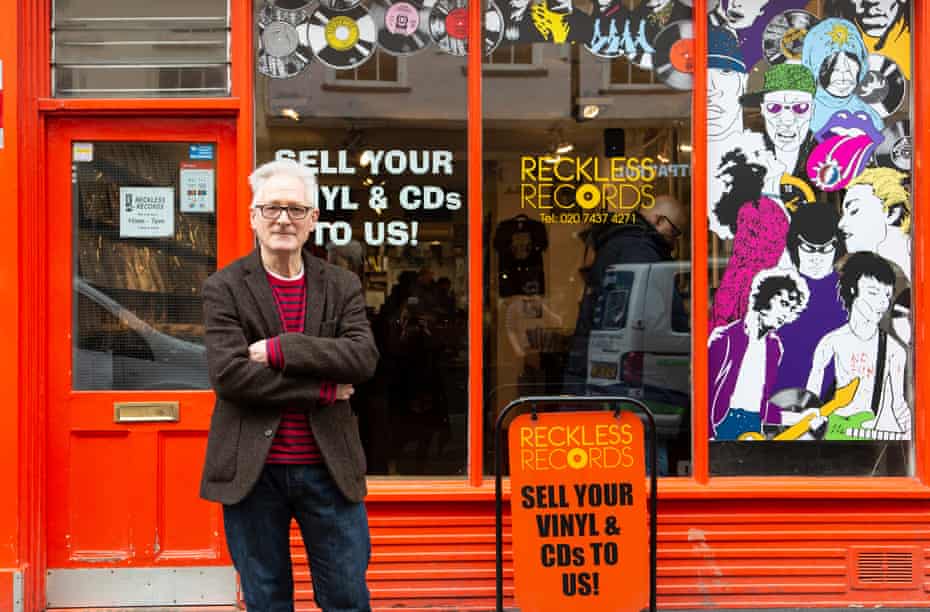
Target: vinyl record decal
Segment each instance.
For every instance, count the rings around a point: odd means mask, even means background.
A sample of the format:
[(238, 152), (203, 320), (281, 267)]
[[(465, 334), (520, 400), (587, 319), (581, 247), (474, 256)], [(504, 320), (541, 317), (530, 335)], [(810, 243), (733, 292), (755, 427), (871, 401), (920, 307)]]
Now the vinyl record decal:
[(280, 79), (294, 78), (305, 70), (312, 61), (312, 52), (306, 38), (306, 22), (307, 16), (303, 6), (296, 6), (293, 10), (266, 4), (260, 14), (258, 21), (259, 35), (259, 49), (256, 62), (258, 71), (271, 78)]
[(344, 11), (354, 8), (360, 4), (361, 0), (320, 0), (320, 6), (331, 10)]
[(876, 163), (880, 166), (893, 168), (903, 172), (910, 172), (912, 166), (911, 161), (912, 146), (910, 132), (909, 121), (903, 120), (897, 122), (883, 130), (884, 141), (877, 147), (875, 155)]
[(378, 44), (384, 51), (393, 55), (402, 56), (412, 55), (426, 48), (432, 42), (429, 33), (429, 9), (423, 6), (420, 0), (374, 0), (370, 8), (371, 14), (376, 26)]
[(901, 106), (904, 99), (906, 88), (906, 81), (897, 64), (890, 59), (881, 55), (873, 54), (868, 56), (867, 64), (868, 68), (867, 74), (857, 91), (857, 95), (883, 118), (887, 117), (897, 111)]
[(814, 15), (806, 11), (800, 10), (789, 10), (774, 16), (764, 30), (762, 36), (763, 54), (770, 64), (774, 65), (790, 61), (801, 61), (804, 39), (807, 33), (819, 21)]
[(266, 2), (259, 13), (257, 20), (257, 24), (259, 28), (263, 28), (273, 22), (281, 22), (288, 23), (296, 27), (306, 22), (310, 13), (308, 0), (292, 0), (286, 3), (280, 0), (276, 2)]
[(670, 87), (682, 90), (690, 90), (693, 86), (694, 54), (693, 37), (694, 39), (693, 21), (678, 21), (670, 24), (657, 35), (655, 45), (654, 71), (657, 78)]
[(311, 0), (273, 0), (273, 5), (279, 9), (292, 10), (306, 9), (309, 5)]
[(374, 54), (377, 35), (374, 20), (365, 8), (360, 5), (345, 11), (337, 11), (320, 6), (311, 16), (307, 28), (309, 44), (314, 54), (320, 62), (335, 69), (344, 69), (353, 68), (362, 64)]
[[(467, 0), (438, 0), (432, 8), (429, 15), (429, 33), (434, 42), (445, 52), (452, 55), (463, 56), (467, 54), (467, 37), (468, 33), (467, 16)], [(500, 9), (492, 0), (488, 5), (485, 14), (484, 41), (484, 51), (486, 55), (492, 53), (501, 42), (504, 32), (504, 20)]]

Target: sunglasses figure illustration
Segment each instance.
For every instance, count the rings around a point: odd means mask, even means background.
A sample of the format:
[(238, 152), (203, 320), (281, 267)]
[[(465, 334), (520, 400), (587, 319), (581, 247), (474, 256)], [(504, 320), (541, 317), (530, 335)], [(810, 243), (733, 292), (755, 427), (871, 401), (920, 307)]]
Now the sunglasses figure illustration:
[[(784, 357), (780, 365), (775, 390), (805, 387), (811, 368), (814, 351), (819, 341), (828, 333), (842, 326), (848, 318), (845, 308), (837, 293), (839, 275), (835, 268), (836, 262), (846, 254), (845, 245), (838, 228), (839, 217), (832, 205), (824, 203), (808, 203), (799, 207), (792, 216), (787, 237), (787, 251), (794, 268), (807, 285), (810, 295), (807, 307), (796, 320), (785, 325), (778, 333), (784, 348)], [(817, 390), (817, 395), (823, 398), (832, 386), (833, 376), (831, 371), (825, 374), (822, 389)]]

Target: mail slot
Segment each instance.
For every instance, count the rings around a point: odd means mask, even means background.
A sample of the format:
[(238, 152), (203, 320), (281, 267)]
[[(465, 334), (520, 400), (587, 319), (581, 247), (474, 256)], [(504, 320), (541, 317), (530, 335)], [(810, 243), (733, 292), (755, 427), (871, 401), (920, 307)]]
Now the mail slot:
[(163, 402), (114, 402), (114, 422), (119, 423), (148, 422), (179, 422), (179, 401), (165, 401)]

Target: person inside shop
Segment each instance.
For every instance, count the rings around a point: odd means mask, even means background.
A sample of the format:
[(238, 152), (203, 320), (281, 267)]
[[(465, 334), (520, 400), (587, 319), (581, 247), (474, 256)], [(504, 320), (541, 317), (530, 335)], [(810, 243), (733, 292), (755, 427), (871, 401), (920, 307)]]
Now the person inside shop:
[[(658, 195), (652, 208), (642, 207), (634, 213), (634, 222), (624, 224), (600, 224), (593, 227), (587, 237), (588, 252), (593, 253), (593, 259), (585, 272), (586, 281), (570, 351), (569, 362), (563, 382), (563, 392), (571, 394), (584, 394), (584, 383), (587, 378), (587, 357), (588, 339), (594, 324), (594, 315), (604, 274), (611, 265), (632, 263), (654, 263), (672, 260), (673, 249), (678, 239), (688, 231), (690, 217), (687, 208), (671, 195)], [(682, 303), (680, 310), (676, 308), (676, 314), (687, 317)]]
[[(624, 224), (602, 224), (594, 226), (587, 237), (588, 247), (593, 253), (593, 260), (585, 272), (585, 286), (569, 350), (568, 362), (563, 377), (562, 393), (572, 395), (587, 395), (594, 390), (587, 385), (588, 360), (590, 335), (595, 326), (595, 313), (602, 296), (604, 275), (610, 266), (620, 264), (648, 264), (673, 260), (673, 251), (678, 239), (688, 231), (690, 218), (688, 208), (671, 195), (658, 195), (652, 207), (642, 207), (634, 213), (634, 222)], [(682, 296), (676, 292), (672, 307), (672, 329), (687, 329), (690, 325)], [(667, 473), (666, 451), (661, 449), (659, 462), (661, 472)]]
[(358, 275), (323, 261), (302, 248), (318, 222), (317, 183), (311, 171), (288, 159), (263, 164), (249, 177), (253, 192), (249, 218), (259, 246), (209, 277), (204, 284), (205, 339), (209, 376), (217, 398), (210, 428), (200, 496), (223, 504), (225, 535), (233, 563), (239, 573), (244, 600), (250, 612), (294, 609), (293, 582), (289, 542), (290, 522), (297, 519), (309, 559), (316, 604), (325, 611), (370, 611), (370, 598), (365, 576), (369, 559), (370, 539), (365, 505), (365, 459), (349, 400), (356, 386), (373, 376), (379, 356), (367, 318)]

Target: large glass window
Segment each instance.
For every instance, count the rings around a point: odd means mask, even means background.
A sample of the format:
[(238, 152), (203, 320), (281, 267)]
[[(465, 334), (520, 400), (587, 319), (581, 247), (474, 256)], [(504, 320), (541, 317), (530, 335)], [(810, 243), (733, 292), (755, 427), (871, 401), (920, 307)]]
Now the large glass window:
[(201, 97), (230, 95), (230, 69), (228, 0), (162, 0), (155, 2), (140, 0), (54, 0), (52, 26), (52, 91), (57, 97)]
[(277, 158), (292, 158), (317, 171), (321, 212), (319, 230), (309, 245), (317, 255), (354, 271), (361, 279), (381, 358), (375, 378), (357, 389), (354, 400), (371, 475), (458, 476), (465, 474), (468, 405), (466, 148), (465, 3), (458, 0), (441, 0), (428, 6), (415, 2), (316, 2), (279, 0), (255, 2), (256, 54), (256, 162), (261, 163)]
[(908, 0), (745, 3), (723, 1), (710, 16), (708, 44), (708, 205), (711, 252), (709, 366), (710, 469), (713, 474), (902, 475), (910, 474), (914, 413), (910, 296), (912, 227), (910, 118), (911, 64), (911, 12)]
[[(690, 170), (691, 8), (673, 0), (634, 2), (524, 2), (513, 0), (499, 4), (504, 26), (484, 87), (484, 127), (485, 339), (485, 470), (493, 469), (493, 425), (500, 410), (516, 397), (531, 395), (626, 395), (644, 400), (657, 416), (660, 442), (659, 465), (661, 476), (690, 474), (691, 449), (690, 332)], [(499, 58), (532, 58), (532, 69), (498, 73)]]

